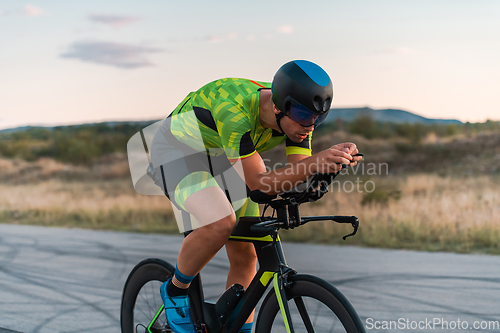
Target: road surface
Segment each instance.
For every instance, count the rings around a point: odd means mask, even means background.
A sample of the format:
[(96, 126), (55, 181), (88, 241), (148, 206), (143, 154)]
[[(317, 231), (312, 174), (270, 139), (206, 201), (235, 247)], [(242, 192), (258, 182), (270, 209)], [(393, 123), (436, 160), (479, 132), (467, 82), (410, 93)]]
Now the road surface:
[[(22, 332), (119, 332), (119, 313), (122, 289), (129, 271), (141, 260), (150, 257), (159, 257), (174, 264), (182, 240), (181, 236), (169, 236), (54, 228), (0, 224), (0, 333), (15, 331)], [(346, 295), (365, 323), (368, 332), (414, 332), (411, 326), (442, 320), (448, 321), (448, 330), (443, 324), (418, 331), (433, 332), (471, 332), (475, 321), (479, 327), (490, 321), (500, 322), (500, 257), (496, 256), (422, 252), (297, 244), (284, 244), (287, 261), (296, 270), (319, 276), (332, 283)], [(202, 272), (206, 298), (215, 301), (224, 290), (224, 276), (229, 268), (225, 251), (221, 251)], [(468, 325), (468, 330), (450, 329), (456, 324)], [(500, 328), (491, 327), (482, 332), (500, 332)], [(392, 321), (392, 328), (383, 328)]]

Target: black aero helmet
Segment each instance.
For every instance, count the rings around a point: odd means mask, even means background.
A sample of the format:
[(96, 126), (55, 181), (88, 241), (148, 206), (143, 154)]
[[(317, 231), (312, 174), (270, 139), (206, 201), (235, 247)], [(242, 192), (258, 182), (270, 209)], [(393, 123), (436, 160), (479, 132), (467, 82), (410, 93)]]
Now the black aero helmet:
[(300, 112), (304, 119), (307, 113), (315, 117), (313, 123), (302, 123), (291, 117), (294, 120), (300, 123), (304, 126), (317, 125), (325, 118), (330, 108), (333, 98), (333, 85), (329, 76), (321, 67), (309, 61), (303, 60), (294, 60), (285, 64), (276, 72), (272, 84), (272, 99), (277, 108), (281, 111), (278, 117), (278, 125), (280, 124), (279, 120), (285, 115), (289, 115), (292, 108), (298, 107), (296, 113)]

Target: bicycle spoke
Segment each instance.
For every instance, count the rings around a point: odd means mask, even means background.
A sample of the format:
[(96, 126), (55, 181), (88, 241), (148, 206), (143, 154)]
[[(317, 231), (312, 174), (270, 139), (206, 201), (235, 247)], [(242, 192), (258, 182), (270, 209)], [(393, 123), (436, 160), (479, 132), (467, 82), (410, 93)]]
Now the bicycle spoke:
[(147, 317), (151, 314), (146, 313), (144, 309), (143, 310), (141, 306), (139, 309), (139, 310), (142, 315), (144, 315), (145, 318), (149, 318)]
[[(149, 299), (146, 295), (145, 297), (146, 292), (142, 292), (144, 293), (141, 293), (141, 297), (143, 301), (144, 304), (147, 305), (147, 309), (150, 314), (152, 310), (152, 308), (149, 302)], [(143, 310), (143, 314), (147, 317), (148, 315)]]
[[(162, 281), (149, 281), (149, 286), (145, 285), (139, 293), (136, 306), (135, 308), (138, 312), (134, 322), (147, 326), (157, 313), (158, 309), (164, 302), (159, 303), (157, 294), (159, 291), (156, 285)], [(161, 316), (156, 319), (157, 324), (161, 327), (165, 326), (165, 322), (166, 318), (162, 320)], [(156, 292), (156, 288), (158, 292)]]
[(332, 324), (331, 328), (329, 332), (330, 333), (334, 332), (335, 327), (337, 323), (337, 321), (333, 321)]
[(316, 325), (316, 321), (317, 321), (319, 317), (319, 313), (321, 309), (322, 304), (318, 302), (317, 305), (315, 314), (314, 319), (315, 317), (314, 322), (315, 326)]
[(308, 333), (314, 333), (314, 329), (311, 322), (304, 302), (302, 298), (303, 297), (295, 297), (294, 300), (301, 317), (304, 324), (306, 328)]
[(159, 303), (157, 301), (157, 294), (160, 292), (158, 288), (158, 290), (154, 290), (157, 289), (155, 285), (152, 282), (151, 284), (151, 290), (153, 297), (153, 312), (157, 308)]

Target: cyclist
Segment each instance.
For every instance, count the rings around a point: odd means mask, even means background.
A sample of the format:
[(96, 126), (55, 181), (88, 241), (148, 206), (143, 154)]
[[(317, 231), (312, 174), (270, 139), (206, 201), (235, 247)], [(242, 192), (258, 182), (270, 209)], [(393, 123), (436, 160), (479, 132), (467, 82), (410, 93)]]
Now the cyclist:
[[(209, 83), (198, 90), (189, 94), (163, 123), (153, 139), (151, 158), (155, 169), (162, 174), (160, 185), (175, 207), (181, 211), (185, 230), (195, 229), (186, 236), (181, 247), (174, 276), (162, 285), (160, 289), (169, 326), (176, 332), (195, 332), (189, 313), (189, 301), (186, 290), (195, 276), (214, 256), (225, 245), (230, 264), (226, 287), (238, 283), (247, 288), (256, 272), (256, 254), (252, 243), (227, 241), (239, 217), (244, 216), (259, 216), (258, 205), (245, 196), (231, 194), (226, 183), (217, 175), (231, 169), (232, 164), (241, 162), (241, 168), (231, 173), (240, 175), (250, 190), (260, 190), (271, 195), (290, 189), (290, 184), (298, 184), (317, 172), (338, 172), (341, 168), (340, 163), (354, 166), (362, 157), (352, 157), (359, 152), (354, 143), (338, 144), (316, 154), (311, 153), (312, 131), (327, 117), (333, 97), (333, 86), (329, 76), (320, 66), (306, 60), (296, 60), (284, 64), (276, 73), (272, 83), (235, 78), (222, 79)], [(287, 167), (268, 172), (259, 154), (276, 146), (286, 140)], [(253, 313), (247, 320), (240, 332), (251, 332)]]

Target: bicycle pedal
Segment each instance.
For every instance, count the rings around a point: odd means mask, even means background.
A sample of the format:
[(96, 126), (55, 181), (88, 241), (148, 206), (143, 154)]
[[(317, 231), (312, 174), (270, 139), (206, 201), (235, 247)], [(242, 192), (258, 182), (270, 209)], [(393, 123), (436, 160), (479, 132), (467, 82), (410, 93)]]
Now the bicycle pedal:
[[(152, 327), (151, 330), (152, 333), (175, 333), (170, 327), (166, 326), (163, 328)], [(148, 329), (146, 328), (144, 328), (144, 333), (148, 333)]]
[(165, 325), (160, 331), (162, 333), (175, 333), (169, 326), (166, 322)]
[(207, 327), (206, 324), (203, 323), (201, 324), (196, 325), (196, 333), (208, 333)]

